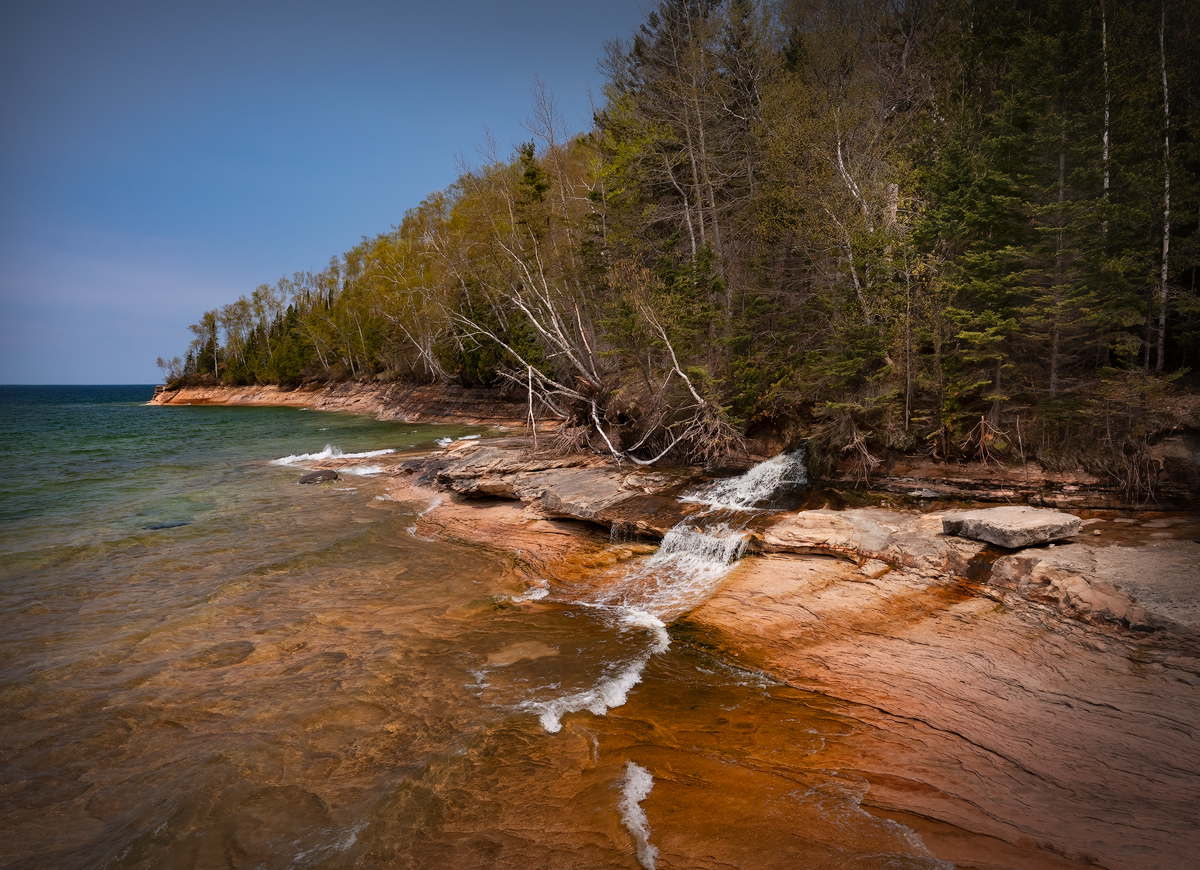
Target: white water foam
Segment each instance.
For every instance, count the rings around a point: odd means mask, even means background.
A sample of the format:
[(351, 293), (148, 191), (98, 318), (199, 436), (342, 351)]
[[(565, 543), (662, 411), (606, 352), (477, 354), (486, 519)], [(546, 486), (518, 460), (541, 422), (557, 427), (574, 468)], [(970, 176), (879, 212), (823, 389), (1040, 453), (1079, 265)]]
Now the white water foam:
[(711, 483), (685, 494), (680, 500), (684, 502), (702, 504), (714, 510), (749, 510), (768, 498), (785, 483), (804, 485), (808, 482), (804, 462), (804, 451), (800, 449), (778, 455), (750, 469), (741, 475)]
[[(670, 640), (664, 620), (673, 619), (704, 601), (742, 557), (749, 539), (745, 527), (753, 515), (754, 505), (768, 499), (782, 483), (803, 481), (803, 454), (798, 452), (769, 459), (738, 477), (696, 490), (685, 500), (708, 505), (711, 509), (681, 522), (668, 531), (656, 552), (626, 575), (625, 581), (599, 599), (579, 604), (615, 610), (622, 629), (637, 628), (651, 631), (652, 641), (643, 652), (618, 671), (605, 676), (592, 688), (547, 701), (527, 702), (521, 708), (538, 713), (542, 725), (549, 733), (559, 732), (563, 715), (586, 710), (598, 716), (624, 704), (631, 689), (640, 681), (650, 657), (669, 648)], [(732, 509), (745, 512), (745, 519), (736, 525), (727, 520), (708, 527), (698, 525), (713, 513)]]
[(366, 465), (362, 466), (356, 466), (339, 469), (339, 472), (359, 476), (371, 476), (380, 474), (385, 471), (384, 467), (379, 465)]
[(624, 705), (630, 690), (641, 681), (642, 674), (651, 656), (665, 651), (669, 646), (669, 637), (664, 623), (650, 612), (627, 607), (617, 607), (615, 612), (622, 628), (648, 630), (652, 636), (652, 643), (645, 651), (614, 674), (605, 677), (591, 688), (549, 700), (525, 702), (519, 708), (537, 713), (541, 724), (548, 733), (557, 733), (562, 727), (561, 719), (566, 714), (585, 710), (601, 717), (610, 709)]
[(632, 761), (627, 761), (621, 796), (618, 806), (622, 822), (634, 838), (639, 862), (645, 870), (655, 870), (659, 849), (649, 843), (650, 830), (648, 819), (640, 803), (648, 797), (654, 786), (653, 777), (648, 770)]
[(295, 454), (273, 460), (269, 463), (275, 465), (292, 466), (304, 462), (331, 459), (342, 459), (371, 458), (396, 452), (392, 448), (355, 453), (344, 453), (337, 447), (327, 444), (324, 450), (316, 453), (302, 454)]
[(446, 437), (438, 439), (434, 442), (443, 449), (456, 441), (461, 441), (476, 440), (482, 438), (481, 434), (476, 434), (474, 435), (463, 436), (456, 439), (451, 437)]
[(533, 586), (523, 593), (511, 597), (512, 603), (520, 603), (528, 601), (536, 601), (548, 597), (549, 591), (546, 587), (540, 586)]
[(439, 506), (442, 502), (442, 498), (438, 496), (433, 498), (425, 508), (417, 513), (414, 523), (406, 529), (407, 533), (413, 538), (417, 540), (422, 540), (417, 533), (417, 521), (427, 513)]
[(329, 857), (334, 854), (343, 853), (353, 847), (361, 833), (367, 825), (367, 821), (363, 820), (350, 827), (339, 832), (328, 828), (318, 832), (331, 834), (336, 837), (333, 841), (306, 849), (302, 848), (302, 841), (297, 840), (293, 846), (301, 848), (295, 856), (293, 866), (299, 867), (314, 866), (321, 859)]

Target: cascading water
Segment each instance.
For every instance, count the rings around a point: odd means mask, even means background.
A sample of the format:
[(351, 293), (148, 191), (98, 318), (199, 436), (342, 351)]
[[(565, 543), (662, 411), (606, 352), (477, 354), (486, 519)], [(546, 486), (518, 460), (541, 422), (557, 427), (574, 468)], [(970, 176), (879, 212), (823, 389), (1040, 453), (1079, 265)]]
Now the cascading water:
[(649, 771), (632, 761), (628, 761), (619, 805), (622, 821), (633, 837), (635, 842), (639, 862), (645, 870), (655, 870), (658, 848), (649, 843), (650, 829), (648, 819), (640, 804), (652, 791), (654, 783), (653, 778)]
[[(779, 491), (807, 484), (802, 449), (774, 457), (738, 476), (699, 487), (686, 494), (681, 501), (704, 505), (706, 509), (681, 521), (666, 533), (658, 550), (617, 582), (614, 590), (589, 601), (573, 602), (602, 613), (619, 633), (645, 631), (650, 641), (629, 659), (606, 663), (604, 675), (590, 687), (567, 692), (547, 700), (527, 700), (518, 707), (536, 713), (542, 726), (549, 734), (561, 731), (563, 715), (586, 710), (598, 716), (625, 704), (630, 690), (639, 683), (651, 657), (666, 652), (671, 642), (665, 623), (704, 602), (746, 551), (748, 524)], [(657, 848), (651, 844), (648, 819), (639, 804), (654, 786), (650, 772), (629, 760), (620, 805), (622, 820), (634, 838), (640, 865), (650, 870), (656, 866)], [(546, 597), (546, 591), (539, 589), (538, 598)]]
[(685, 494), (680, 500), (686, 503), (696, 503), (706, 505), (711, 510), (724, 510), (745, 511), (759, 507), (782, 491), (806, 486), (808, 482), (805, 466), (805, 452), (802, 447), (778, 455), (755, 466), (739, 476), (713, 482)]
[(738, 476), (709, 483), (688, 492), (679, 501), (686, 503), (704, 505), (706, 509), (683, 520), (666, 533), (658, 551), (630, 573), (602, 603), (635, 607), (667, 620), (673, 619), (702, 602), (746, 551), (748, 524), (766, 509), (762, 506), (781, 493), (807, 484), (803, 448), (781, 454), (757, 465)]
[(525, 701), (520, 707), (537, 713), (544, 728), (551, 733), (560, 731), (562, 715), (587, 710), (597, 715), (624, 704), (629, 691), (638, 683), (650, 657), (669, 648), (670, 641), (665, 624), (703, 602), (743, 555), (748, 541), (747, 525), (764, 510), (759, 507), (785, 487), (795, 488), (806, 483), (803, 449), (775, 456), (736, 477), (707, 484), (685, 494), (681, 501), (705, 505), (708, 509), (684, 519), (666, 533), (658, 550), (614, 584), (612, 589), (593, 599), (573, 602), (609, 614), (617, 630), (624, 632), (640, 629), (650, 632), (649, 642), (638, 655), (621, 663), (610, 663), (603, 678), (588, 689), (574, 691), (552, 699)]

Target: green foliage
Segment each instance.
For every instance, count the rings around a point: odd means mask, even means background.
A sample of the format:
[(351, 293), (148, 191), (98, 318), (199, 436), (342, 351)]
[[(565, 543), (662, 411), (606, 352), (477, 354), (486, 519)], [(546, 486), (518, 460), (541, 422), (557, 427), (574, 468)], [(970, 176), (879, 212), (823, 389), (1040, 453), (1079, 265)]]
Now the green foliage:
[[(707, 437), (727, 425), (815, 440), (828, 462), (868, 475), (887, 450), (924, 450), (938, 457), (1002, 460), (1036, 457), (1054, 465), (1079, 461), (1085, 446), (1125, 457), (1105, 470), (1136, 485), (1155, 420), (1136, 410), (1200, 355), (1200, 58), (1187, 39), (1200, 25), (1196, 4), (1049, 0), (871, 4), (661, 0), (631, 41), (611, 43), (602, 64), (608, 79), (592, 130), (572, 140), (557, 129), (551, 103), (542, 103), (535, 137), (506, 159), (495, 155), (407, 213), (398, 227), (355, 246), (319, 273), (297, 274), (200, 318), (179, 376), (287, 385), (345, 377), (488, 384), (537, 381), (544, 403), (593, 446), (616, 439), (654, 452), (688, 426)], [(1172, 94), (1168, 127), (1161, 72), (1164, 62)], [(693, 443), (677, 455), (709, 455)], [(1169, 170), (1171, 212), (1164, 211)]]

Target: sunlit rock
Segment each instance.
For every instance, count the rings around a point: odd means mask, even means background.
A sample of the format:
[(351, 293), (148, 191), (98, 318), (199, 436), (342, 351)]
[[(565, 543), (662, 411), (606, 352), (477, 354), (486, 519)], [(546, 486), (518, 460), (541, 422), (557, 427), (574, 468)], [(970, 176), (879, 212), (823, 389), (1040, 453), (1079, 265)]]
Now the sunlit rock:
[(1081, 526), (1081, 518), (1061, 512), (1024, 506), (1001, 507), (952, 513), (944, 516), (942, 522), (944, 533), (986, 542), (1011, 549), (1016, 549), (1069, 538), (1078, 533)]

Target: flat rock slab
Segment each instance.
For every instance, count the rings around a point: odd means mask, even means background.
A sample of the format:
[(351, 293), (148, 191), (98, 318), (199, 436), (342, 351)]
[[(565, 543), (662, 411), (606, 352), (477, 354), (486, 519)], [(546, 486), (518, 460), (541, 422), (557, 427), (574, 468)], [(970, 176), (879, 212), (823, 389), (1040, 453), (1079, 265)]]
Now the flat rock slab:
[(1016, 549), (1070, 538), (1080, 531), (1081, 519), (1073, 515), (1051, 510), (1022, 506), (1001, 507), (952, 513), (943, 517), (943, 530), (945, 534), (983, 541), (1011, 549)]

